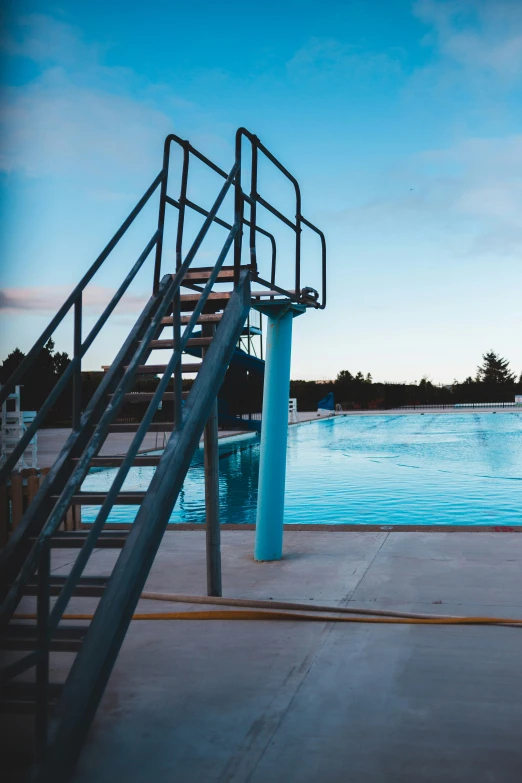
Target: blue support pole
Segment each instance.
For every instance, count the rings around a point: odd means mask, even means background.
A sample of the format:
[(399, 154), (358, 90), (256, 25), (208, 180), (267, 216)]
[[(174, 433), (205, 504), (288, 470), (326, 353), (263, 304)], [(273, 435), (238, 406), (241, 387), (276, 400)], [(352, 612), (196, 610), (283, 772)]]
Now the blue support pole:
[(267, 313), (266, 352), (259, 475), (255, 549), (254, 557), (256, 561), (269, 561), (282, 559), (283, 529), (289, 394), (293, 307), (277, 312), (274, 307), (273, 313)]

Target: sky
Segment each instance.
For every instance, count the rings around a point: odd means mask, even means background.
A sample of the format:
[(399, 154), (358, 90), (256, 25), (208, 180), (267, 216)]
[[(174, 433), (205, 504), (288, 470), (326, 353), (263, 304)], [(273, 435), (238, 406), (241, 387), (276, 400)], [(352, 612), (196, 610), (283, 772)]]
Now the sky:
[[(437, 384), (473, 376), (484, 352), (493, 349), (507, 358), (518, 376), (522, 371), (521, 307), (522, 295), (522, 0), (298, 0), (266, 0), (262, 3), (148, 0), (147, 4), (120, 0), (65, 0), (55, 3), (30, 0), (4, 3), (1, 38), (0, 203), (0, 361), (17, 346), (26, 352), (162, 167), (163, 137), (174, 131), (228, 171), (233, 163), (235, 129), (243, 125), (256, 134), (300, 181), (303, 214), (325, 232), (328, 248), (328, 302), (325, 311), (308, 312), (294, 321), (292, 378), (327, 380), (342, 370), (369, 372), (378, 381), (413, 382), (426, 375)], [(156, 220), (152, 205), (84, 296), (88, 327), (146, 244)], [(151, 262), (147, 263), (101, 340), (89, 351), (84, 367), (92, 370), (110, 362), (151, 290)], [(292, 202), (286, 184), (267, 169), (259, 172), (267, 195), (292, 217)], [(303, 285), (318, 287), (318, 257), (311, 237), (305, 236)], [(195, 174), (194, 187), (203, 204), (212, 202), (220, 185)], [(288, 237), (281, 235), (279, 265), (290, 274), (294, 264)], [(56, 333), (56, 348), (71, 351), (70, 322)], [(214, 244), (203, 250), (212, 260)]]

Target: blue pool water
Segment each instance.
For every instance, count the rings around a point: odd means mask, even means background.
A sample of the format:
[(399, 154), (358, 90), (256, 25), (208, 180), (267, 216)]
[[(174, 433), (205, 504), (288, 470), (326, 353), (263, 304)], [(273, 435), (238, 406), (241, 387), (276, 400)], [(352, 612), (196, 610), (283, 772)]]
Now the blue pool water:
[[(522, 525), (522, 414), (469, 413), (460, 415), (388, 415), (340, 417), (291, 427), (289, 436), (285, 522), (299, 524), (450, 525)], [(221, 522), (240, 524), (255, 522), (259, 452), (259, 441), (220, 446)], [(171, 519), (173, 523), (204, 523), (203, 455), (200, 449), (193, 461)], [(81, 489), (88, 491), (107, 490), (116, 470), (98, 470), (88, 476)], [(155, 468), (132, 468), (124, 486), (127, 491), (147, 488)], [(109, 522), (128, 522), (134, 519), (138, 507), (120, 506), (112, 510)], [(93, 521), (97, 507), (83, 507), (82, 521)]]

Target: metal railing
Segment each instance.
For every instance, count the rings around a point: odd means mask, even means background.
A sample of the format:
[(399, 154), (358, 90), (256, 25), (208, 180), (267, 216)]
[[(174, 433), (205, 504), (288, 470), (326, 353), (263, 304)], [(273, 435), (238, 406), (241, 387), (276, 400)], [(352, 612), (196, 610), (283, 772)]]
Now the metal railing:
[[(234, 233), (234, 281), (237, 286), (241, 264), (243, 225), (249, 228), (250, 264), (252, 279), (291, 300), (321, 309), (326, 306), (326, 244), (324, 234), (301, 214), (301, 191), (296, 179), (255, 136), (244, 128), (239, 128), (236, 134), (235, 151), (236, 159), (231, 173), (227, 173), (196, 149), (187, 141), (174, 134), (167, 136), (164, 146), (163, 167), (148, 189), (102, 252), (72, 292), (11, 377), (0, 390), (0, 405), (22, 380), (51, 336), (72, 309), (73, 313), (73, 357), (16, 447), (0, 470), (0, 485), (4, 482), (31, 440), (44, 423), (53, 406), (72, 379), (72, 429), (78, 431), (81, 419), (81, 382), (82, 360), (154, 248), (155, 256), (153, 279), (153, 294), (158, 292), (160, 283), (166, 207), (167, 203), (179, 209), (176, 236), (176, 273), (181, 269), (186, 208), (205, 216), (205, 235), (213, 222), (231, 231), (236, 226)], [(82, 339), (83, 291), (108, 258), (121, 239), (157, 190), (161, 186), (157, 229), (105, 309), (85, 339)], [(230, 184), (231, 175), (235, 195), (233, 224), (217, 216), (217, 210), (208, 211), (188, 198), (187, 191), (191, 155), (199, 160)], [(295, 232), (295, 291), (290, 291), (277, 285), (277, 249), (275, 236), (257, 223), (257, 204), (261, 205)], [(260, 152), (293, 184), (295, 192), (295, 219), (290, 219), (268, 202), (258, 191), (258, 160)], [(302, 226), (306, 226), (319, 236), (321, 243), (321, 266), (322, 290), (317, 298), (301, 293), (301, 238)], [(171, 150), (173, 142), (182, 148), (183, 156), (179, 199), (173, 199), (167, 192)], [(258, 275), (256, 240), (258, 233), (268, 238), (271, 245), (271, 270), (270, 281)], [(246, 195), (241, 186), (242, 138), (248, 139), (251, 146), (251, 172), (250, 193)], [(174, 351), (180, 347), (180, 294), (178, 286), (173, 297)], [(181, 399), (181, 372), (178, 367), (174, 374), (174, 391), (176, 399)], [(244, 203), (250, 204), (250, 221), (244, 218)], [(99, 388), (102, 393), (109, 382), (107, 375)], [(178, 405), (175, 424), (179, 426), (181, 409)]]
[(73, 402), (72, 425), (74, 430), (80, 427), (81, 407), (81, 371), (82, 359), (97, 337), (110, 316), (145, 262), (159, 238), (158, 229), (153, 235), (86, 338), (82, 342), (82, 303), (84, 290), (153, 195), (166, 174), (162, 170), (146, 192), (99, 256), (72, 292), (11, 377), (0, 390), (0, 405), (5, 401), (35, 362), (39, 354), (51, 336), (73, 308), (74, 314), (73, 339), (74, 351), (72, 360), (54, 387), (9, 458), (0, 470), (0, 484), (2, 484), (35, 434), (41, 427), (47, 415), (71, 379), (73, 383)]
[[(34, 650), (2, 671), (7, 681), (35, 666), (35, 716), (37, 752), (40, 761), (50, 747), (50, 764), (61, 768), (65, 754), (79, 752), (92, 706), (100, 696), (132, 614), (119, 609), (138, 597), (150, 568), (154, 547), (159, 546), (161, 526), (166, 524), (175, 500), (171, 481), (163, 481), (165, 471), (174, 476), (178, 494), (190, 460), (251, 307), (250, 274), (256, 275), (255, 238), (260, 232), (271, 239), (273, 281), (276, 275), (276, 245), (274, 237), (257, 224), (255, 206), (247, 222), (243, 216), (244, 202), (267, 204), (257, 193), (255, 176), (250, 197), (241, 191), (241, 159), (239, 155), (227, 174), (181, 139), (173, 135), (166, 138), (162, 170), (0, 392), (0, 405), (32, 366), (57, 327), (72, 309), (74, 357), (0, 472), (0, 482), (4, 482), (26, 447), (43, 423), (68, 382), (72, 380), (72, 433), (0, 555), (1, 584), (0, 627), (7, 631), (11, 617), (31, 580), (36, 576), (37, 613)], [(49, 653), (69, 602), (81, 582), (85, 567), (101, 536), (111, 510), (116, 502), (172, 376), (174, 376), (174, 431), (138, 513), (137, 533), (125, 542), (125, 556), (119, 558), (88, 631), (79, 655), (69, 674), (57, 708), (60, 732), (48, 742)], [(53, 539), (117, 417), (141, 367), (148, 359), (169, 313), (173, 313), (173, 351), (128, 448), (68, 574), (53, 585), (56, 601), (51, 605), (50, 551)], [(81, 361), (154, 248), (156, 248), (152, 295), (82, 413), (81, 408)], [(160, 186), (158, 225), (148, 243), (85, 339), (82, 335), (82, 302), (85, 288)], [(186, 406), (182, 409), (181, 358), (227, 258), (234, 251), (234, 288)], [(181, 333), (180, 292), (189, 269), (214, 222), (227, 228), (228, 234), (209, 270), (185, 327)], [(206, 210), (186, 198), (190, 155), (194, 155), (225, 179), (210, 210)], [(175, 273), (161, 275), (166, 204), (178, 207)], [(174, 141), (183, 147), (183, 163), (179, 201), (167, 195), (170, 147)], [(296, 290), (290, 293), (270, 282), (271, 290), (300, 302), (300, 225), (306, 222), (300, 213), (300, 194), (296, 189)], [(183, 251), (185, 211), (189, 207), (205, 218), (185, 257)], [(241, 266), (241, 238), (244, 224), (250, 228), (251, 269)], [(228, 193), (234, 191), (234, 221), (228, 224), (217, 215)], [(85, 720), (67, 720), (73, 710), (81, 709)], [(78, 707), (78, 676), (84, 690), (82, 704)], [(305, 301), (309, 306), (324, 307), (325, 288), (322, 301)], [(86, 672), (96, 684), (93, 688), (85, 685)], [(250, 135), (255, 151), (265, 149)], [(240, 129), (237, 138), (248, 132)]]
[[(249, 228), (250, 267), (253, 280), (296, 302), (304, 302), (308, 305), (322, 310), (326, 305), (326, 242), (323, 232), (302, 215), (300, 187), (296, 179), (255, 136), (244, 128), (239, 128), (236, 134), (236, 155), (235, 164), (239, 167), (235, 182), (234, 223), (241, 221), (241, 225)], [(207, 217), (209, 212), (201, 206), (188, 198), (187, 191), (191, 156), (199, 160), (224, 179), (229, 175), (186, 141), (171, 133), (165, 140), (163, 163), (164, 178), (162, 182), (160, 207), (158, 224), (159, 238), (157, 245), (154, 278), (154, 290), (157, 290), (161, 274), (162, 248), (167, 203), (179, 210), (176, 238), (176, 270), (181, 261), (186, 208)], [(261, 205), (279, 220), (295, 232), (295, 291), (277, 285), (277, 244), (273, 234), (257, 223), (257, 204)], [(290, 219), (265, 199), (258, 191), (258, 163), (259, 151), (293, 184), (295, 195), (295, 219)], [(318, 235), (321, 243), (321, 292), (316, 300), (303, 295), (301, 291), (301, 235), (303, 225)], [(179, 198), (175, 199), (167, 193), (172, 144), (177, 144), (183, 152)], [(271, 267), (270, 280), (263, 279), (258, 273), (256, 239), (259, 234), (269, 238), (271, 247)], [(251, 145), (250, 168), (250, 194), (244, 192), (241, 181), (242, 161), (242, 138), (247, 138)], [(234, 255), (235, 282), (237, 282), (241, 265), (243, 230), (236, 235)], [(230, 231), (232, 224), (216, 216), (212, 221)], [(244, 217), (244, 203), (250, 205), (250, 221)]]
[[(18, 601), (24, 585), (34, 573), (48, 541), (58, 528), (76, 492), (87, 474), (92, 459), (97, 453), (102, 444), (140, 365), (146, 357), (148, 346), (160, 327), (161, 321), (171, 307), (174, 298), (179, 291), (184, 277), (204, 239), (239, 169), (235, 164), (177, 273), (173, 276), (165, 275), (159, 286), (160, 302), (148, 323), (146, 330), (127, 366), (110, 402), (96, 426), (87, 446), (79, 459), (45, 523), (41, 535), (34, 544), (22, 567), (18, 576), (0, 610), (0, 620), (8, 616)], [(49, 627), (50, 632), (56, 626), (89, 557), (147, 431), (173, 373), (181, 363), (182, 353), (204, 307), (209, 294), (240, 227), (240, 223), (234, 225), (229, 233), (206, 285), (175, 348), (138, 428), (95, 521), (51, 613)], [(81, 418), (81, 427), (87, 426), (90, 420), (92, 401)], [(181, 395), (175, 405), (181, 414)], [(99, 395), (102, 382), (95, 396)]]
[[(242, 197), (251, 207), (249, 240), (252, 277), (260, 283), (295, 301), (310, 304), (320, 309), (324, 309), (326, 305), (326, 242), (324, 233), (302, 215), (301, 208), (301, 192), (297, 180), (261, 142), (258, 137), (242, 127), (236, 133), (236, 162), (239, 162), (241, 172), (242, 148), (242, 138), (247, 139), (251, 145), (251, 184), (249, 196), (242, 192), (240, 177), (236, 182), (236, 206)], [(276, 285), (276, 270), (275, 253), (272, 267), (271, 280), (267, 281), (258, 275), (256, 243), (257, 221), (257, 203), (262, 206), (295, 232), (295, 292), (290, 292)], [(266, 200), (258, 191), (258, 160), (260, 152), (292, 183), (295, 193), (295, 216), (293, 220), (287, 217)], [(315, 303), (301, 293), (301, 235), (303, 224), (319, 236), (321, 244), (321, 291)], [(235, 245), (235, 264), (241, 256), (241, 240), (237, 237)]]

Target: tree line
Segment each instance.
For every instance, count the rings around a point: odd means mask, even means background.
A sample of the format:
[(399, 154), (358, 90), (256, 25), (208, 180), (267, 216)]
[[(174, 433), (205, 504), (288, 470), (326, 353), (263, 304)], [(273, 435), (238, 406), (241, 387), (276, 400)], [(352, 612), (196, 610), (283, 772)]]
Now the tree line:
[(500, 402), (513, 402), (515, 394), (522, 394), (522, 372), (518, 378), (510, 369), (508, 361), (493, 351), (489, 351), (482, 356), (482, 362), (478, 367), (474, 377), (469, 376), (463, 382), (455, 381), (448, 385), (436, 385), (426, 376), (421, 379), (419, 383), (388, 383), (374, 382), (371, 375), (358, 372), (354, 375), (347, 370), (340, 371), (335, 380), (330, 382), (322, 382), (295, 380), (291, 382), (291, 396), (297, 398), (299, 410), (314, 410), (318, 401), (333, 391), (335, 401), (345, 410), (364, 409), (387, 409), (405, 406)]
[[(298, 409), (302, 411), (315, 411), (319, 401), (332, 391), (336, 403), (346, 410), (369, 409), (386, 409), (404, 406), (496, 402), (513, 402), (515, 394), (522, 394), (522, 374), (517, 378), (510, 368), (508, 361), (493, 351), (484, 354), (474, 377), (469, 376), (462, 382), (456, 381), (446, 386), (436, 385), (426, 376), (417, 383), (390, 383), (374, 382), (371, 373), (340, 371), (335, 379), (327, 382), (296, 380), (290, 382), (290, 397), (297, 398)], [(56, 352), (53, 341), (49, 340), (22, 381), (21, 404), (23, 410), (39, 410), (59, 378), (68, 366), (70, 359), (66, 352)], [(232, 369), (228, 371), (220, 395), (226, 399), (228, 413), (235, 414), (260, 412), (262, 403), (262, 380), (251, 376), (245, 377)], [(72, 385), (68, 384), (50, 415), (49, 424), (67, 423), (71, 415)], [(86, 405), (102, 379), (103, 371), (82, 372), (82, 408)], [(17, 348), (0, 364), (0, 383), (4, 384), (23, 360), (25, 354)], [(121, 410), (121, 416), (141, 418), (147, 404), (126, 403)], [(146, 376), (136, 378), (135, 391), (153, 391), (157, 384), (157, 379)], [(162, 420), (172, 420), (172, 403), (166, 403), (156, 417)], [(191, 380), (184, 379), (184, 389), (190, 388)]]

